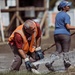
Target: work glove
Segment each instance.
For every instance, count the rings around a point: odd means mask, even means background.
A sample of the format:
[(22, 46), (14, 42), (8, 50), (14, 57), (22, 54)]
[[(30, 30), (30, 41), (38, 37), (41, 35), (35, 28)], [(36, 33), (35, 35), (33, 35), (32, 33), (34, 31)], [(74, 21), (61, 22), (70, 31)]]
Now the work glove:
[(44, 55), (43, 55), (41, 47), (37, 47), (35, 50), (35, 59), (38, 60), (45, 58), (44, 57)]
[(25, 58), (25, 64), (26, 68), (28, 71), (32, 71), (32, 68), (37, 70), (37, 67), (32, 64), (29, 60), (29, 58)]

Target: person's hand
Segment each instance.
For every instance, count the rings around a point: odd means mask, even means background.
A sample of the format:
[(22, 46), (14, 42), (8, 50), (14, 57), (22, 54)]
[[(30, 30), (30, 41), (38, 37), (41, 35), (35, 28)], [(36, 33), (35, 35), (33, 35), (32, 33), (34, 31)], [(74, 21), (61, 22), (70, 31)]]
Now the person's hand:
[(25, 64), (26, 68), (28, 71), (32, 71), (32, 68), (36, 70), (37, 70), (37, 67), (32, 64), (29, 60), (29, 58), (25, 58)]
[(36, 60), (39, 60), (44, 58), (44, 55), (43, 55), (41, 47), (37, 47), (35, 50), (35, 56)]
[(31, 61), (30, 63), (29, 58), (25, 58), (25, 65), (27, 70), (30, 71), (31, 71)]

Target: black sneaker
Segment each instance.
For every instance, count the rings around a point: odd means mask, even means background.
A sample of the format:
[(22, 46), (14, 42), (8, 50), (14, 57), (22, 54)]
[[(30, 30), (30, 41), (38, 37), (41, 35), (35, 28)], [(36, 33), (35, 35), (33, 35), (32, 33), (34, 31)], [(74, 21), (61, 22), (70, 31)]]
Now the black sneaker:
[(31, 64), (31, 68), (33, 68), (37, 70), (39, 68), (39, 64), (35, 66), (36, 65)]
[(71, 65), (71, 63), (64, 61), (65, 70), (66, 69), (68, 69)]
[(49, 71), (54, 71), (54, 69), (51, 62), (51, 65), (50, 63), (46, 63), (45, 65)]

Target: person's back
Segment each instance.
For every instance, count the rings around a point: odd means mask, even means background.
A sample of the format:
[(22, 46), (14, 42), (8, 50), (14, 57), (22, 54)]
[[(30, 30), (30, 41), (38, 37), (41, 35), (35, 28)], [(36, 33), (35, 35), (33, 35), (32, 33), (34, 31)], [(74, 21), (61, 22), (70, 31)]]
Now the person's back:
[(55, 30), (54, 34), (65, 34), (70, 35), (70, 31), (66, 28), (66, 23), (70, 24), (69, 18), (70, 19), (69, 15), (63, 11), (62, 11), (60, 12), (56, 15), (55, 22)]

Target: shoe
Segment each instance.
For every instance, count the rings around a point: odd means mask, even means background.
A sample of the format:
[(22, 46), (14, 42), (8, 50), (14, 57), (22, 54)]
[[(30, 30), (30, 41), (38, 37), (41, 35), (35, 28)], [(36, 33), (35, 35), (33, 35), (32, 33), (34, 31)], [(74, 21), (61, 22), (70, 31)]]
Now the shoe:
[(33, 68), (32, 67), (31, 72), (32, 72), (36, 74), (40, 74), (41, 73), (37, 70)]
[(65, 70), (66, 69), (68, 69), (71, 65), (71, 63), (69, 62), (64, 61)]
[(35, 66), (36, 65), (31, 64), (31, 68), (33, 68), (37, 70), (39, 68), (39, 64)]
[(52, 65), (52, 62), (51, 64), (47, 63), (45, 65), (49, 71), (54, 71), (54, 69)]

